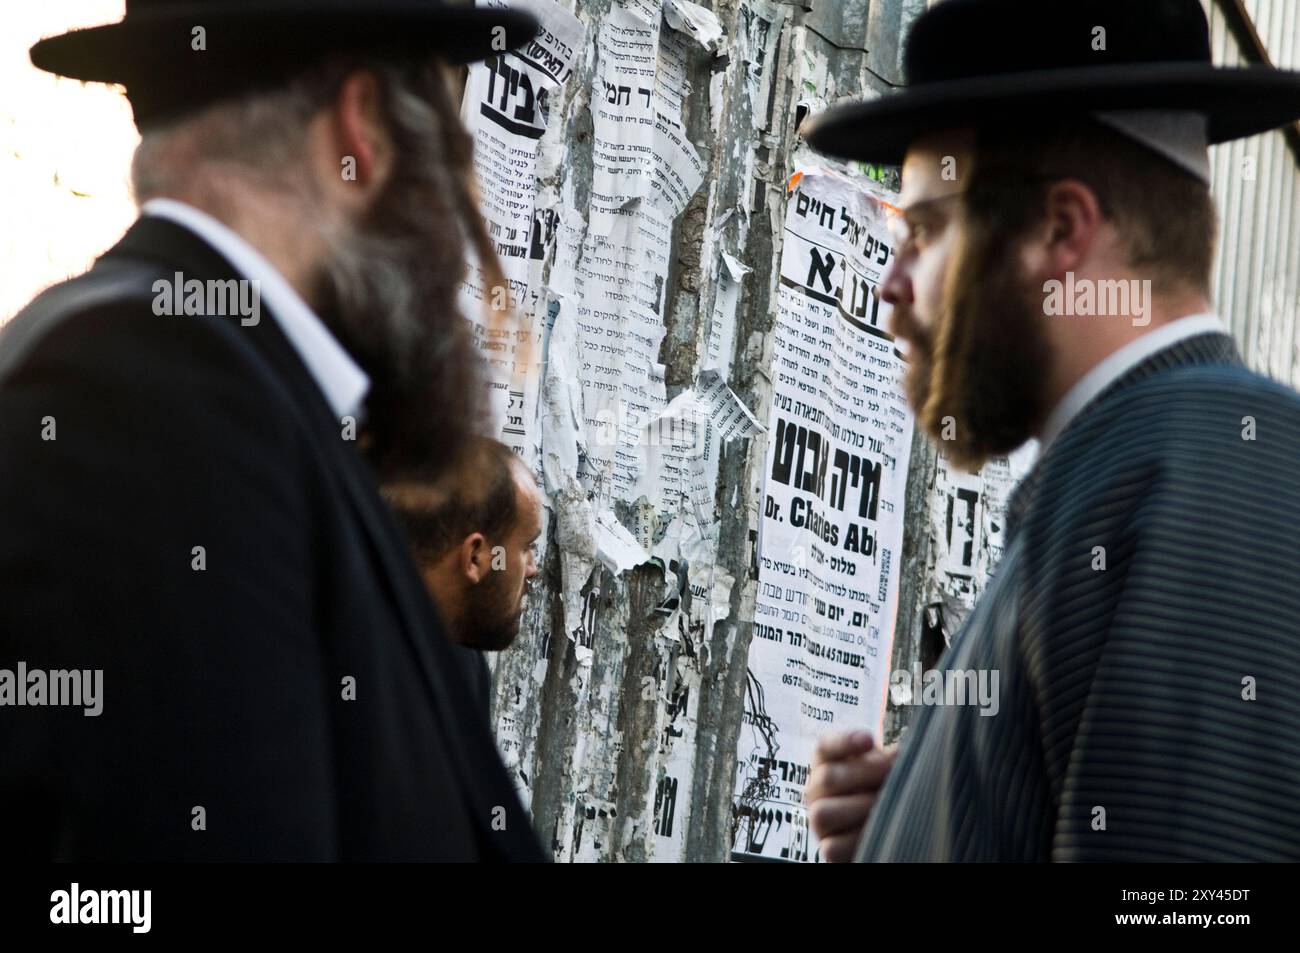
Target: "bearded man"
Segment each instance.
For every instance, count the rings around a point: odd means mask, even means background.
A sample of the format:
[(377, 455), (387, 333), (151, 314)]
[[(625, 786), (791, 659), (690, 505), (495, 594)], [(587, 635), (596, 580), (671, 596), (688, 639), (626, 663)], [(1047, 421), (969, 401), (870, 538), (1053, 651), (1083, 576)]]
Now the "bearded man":
[(124, 83), (142, 137), (132, 170), (141, 218), (87, 274), (43, 293), (0, 335), (0, 655), (33, 669), (102, 671), (101, 714), (43, 706), (32, 690), (0, 719), (0, 827), (11, 855), (60, 860), (539, 860), (543, 858), (453, 646), (446, 639), (401, 535), (378, 494), (375, 475), (396, 459), (453, 459), (480, 418), (483, 390), (468, 329), (454, 302), (470, 244), (490, 279), (504, 286), (472, 189), (472, 140), (459, 122), (447, 65), (487, 57), (532, 39), (538, 23), (526, 14), (417, 0), (133, 1), (122, 22), (42, 40), (31, 51), (36, 66), (83, 80)]
[(1206, 18), (1198, 0), (1059, 2), (946, 0), (919, 17), (906, 45), (907, 92), (818, 116), (808, 138), (816, 147), (839, 156), (903, 164), (895, 258), (880, 287), (911, 360), (906, 386), (919, 421), (953, 461), (972, 469), (1037, 437), (1042, 453), (1010, 501), (1004, 560), (938, 668), (999, 671), (1002, 694), (995, 716), (977, 707), (924, 707), (893, 761), (865, 732), (823, 738), (807, 788), (811, 822), (827, 859), (885, 860), (974, 861), (1300, 860), (1300, 823), (1293, 801), (1300, 784), (1300, 586), (1300, 395), (1247, 370), (1209, 302), (1216, 225), (1209, 185), (1208, 145), (1262, 132), (1300, 117), (1300, 75), (1273, 70), (1212, 68)]

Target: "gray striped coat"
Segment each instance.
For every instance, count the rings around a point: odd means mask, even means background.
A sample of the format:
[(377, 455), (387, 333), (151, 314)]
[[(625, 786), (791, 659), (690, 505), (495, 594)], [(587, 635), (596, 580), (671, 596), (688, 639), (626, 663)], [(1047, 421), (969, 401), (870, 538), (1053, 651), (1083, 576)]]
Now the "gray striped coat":
[(1008, 548), (987, 590), (939, 663), (939, 669), (998, 671), (998, 706), (922, 706), (857, 849), (859, 861), (1223, 861), (1300, 859), (1300, 394), (1245, 369), (1229, 336), (1204, 333), (1154, 354), (1111, 384), (1075, 417), (1014, 492), (1008, 512)]

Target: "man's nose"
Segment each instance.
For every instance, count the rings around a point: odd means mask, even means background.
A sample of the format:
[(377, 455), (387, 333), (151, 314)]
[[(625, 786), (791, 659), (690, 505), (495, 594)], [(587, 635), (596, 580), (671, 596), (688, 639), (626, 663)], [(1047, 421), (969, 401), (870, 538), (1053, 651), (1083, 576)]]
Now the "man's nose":
[(901, 304), (910, 305), (912, 301), (912, 289), (905, 269), (896, 255), (888, 266), (877, 291), (881, 299), (892, 306)]

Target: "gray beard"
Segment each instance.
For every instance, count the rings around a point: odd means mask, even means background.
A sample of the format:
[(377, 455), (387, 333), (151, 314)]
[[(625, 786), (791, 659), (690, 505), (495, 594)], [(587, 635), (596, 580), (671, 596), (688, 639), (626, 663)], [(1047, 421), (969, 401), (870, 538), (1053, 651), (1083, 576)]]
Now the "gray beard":
[(459, 245), (449, 249), (445, 225), (435, 221), (413, 221), (410, 213), (389, 217), (383, 200), (372, 221), (336, 238), (320, 278), (321, 318), (372, 380), (366, 404), (367, 455), (382, 474), (413, 467), (426, 470), (454, 457), (468, 435), (486, 425), (487, 395), (481, 360), (467, 322), (455, 306), (464, 265)]

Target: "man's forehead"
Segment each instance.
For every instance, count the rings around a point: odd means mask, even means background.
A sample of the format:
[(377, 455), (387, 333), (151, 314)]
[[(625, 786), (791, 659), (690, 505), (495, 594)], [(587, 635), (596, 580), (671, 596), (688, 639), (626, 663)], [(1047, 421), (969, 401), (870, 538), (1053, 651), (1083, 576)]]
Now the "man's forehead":
[(532, 515), (540, 518), (540, 510), (543, 504), (541, 490), (534, 476), (520, 460), (512, 466), (518, 499), (521, 505), (521, 511), (532, 510)]
[(972, 161), (975, 138), (974, 131), (970, 129), (950, 129), (921, 136), (909, 146), (903, 161), (900, 200), (904, 207), (915, 202), (964, 190), (964, 177)]

